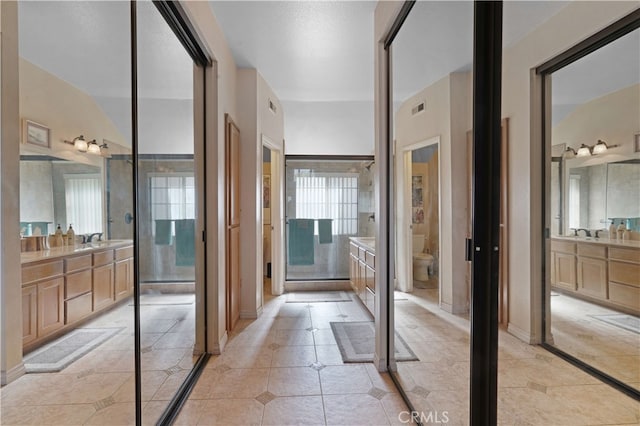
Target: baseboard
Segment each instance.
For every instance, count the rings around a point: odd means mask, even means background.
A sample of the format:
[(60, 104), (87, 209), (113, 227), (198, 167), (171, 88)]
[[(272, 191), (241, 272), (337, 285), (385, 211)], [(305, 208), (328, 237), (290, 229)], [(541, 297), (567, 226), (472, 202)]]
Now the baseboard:
[(261, 307), (256, 310), (247, 310), (245, 311), (241, 310), (240, 313), (240, 319), (257, 319), (260, 315), (262, 311), (262, 307)]
[(456, 307), (455, 307), (451, 304), (445, 302), (441, 302), (440, 304), (440, 308), (445, 311), (451, 314), (456, 315), (461, 315), (466, 314), (469, 312), (468, 307), (462, 307), (464, 308)]
[(19, 378), (26, 373), (26, 370), (23, 363), (21, 361), (19, 364), (7, 371), (2, 371), (0, 374), (0, 386), (4, 386), (14, 381)]
[(220, 355), (223, 351), (225, 347), (228, 340), (228, 335), (227, 331), (225, 331), (219, 342), (212, 344), (209, 349), (209, 353), (213, 355)]
[(307, 291), (347, 291), (351, 290), (351, 285), (349, 280), (337, 280), (335, 281), (286, 281), (284, 284), (284, 292)]
[(512, 323), (508, 323), (507, 332), (511, 334), (526, 343), (531, 344), (535, 344), (539, 343), (535, 337), (531, 333), (520, 328)]

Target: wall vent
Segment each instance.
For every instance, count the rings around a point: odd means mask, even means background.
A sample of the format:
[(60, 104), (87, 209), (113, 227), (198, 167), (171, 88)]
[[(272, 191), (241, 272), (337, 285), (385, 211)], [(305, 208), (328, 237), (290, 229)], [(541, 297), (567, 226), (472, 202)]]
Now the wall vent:
[(425, 110), (425, 101), (421, 101), (421, 102), (413, 107), (411, 111), (412, 115), (415, 115)]
[(269, 99), (268, 102), (268, 106), (272, 113), (276, 114), (277, 110), (277, 108), (275, 104), (273, 103), (271, 99)]

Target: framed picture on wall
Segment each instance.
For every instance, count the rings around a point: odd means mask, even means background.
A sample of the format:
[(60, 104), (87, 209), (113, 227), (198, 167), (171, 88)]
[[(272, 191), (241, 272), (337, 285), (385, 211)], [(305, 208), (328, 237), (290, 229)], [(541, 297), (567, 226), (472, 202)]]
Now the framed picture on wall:
[(271, 196), (270, 189), (270, 175), (263, 175), (263, 220), (264, 224), (270, 224), (270, 200)]
[(424, 180), (422, 175), (413, 175), (411, 180), (412, 214), (412, 224), (420, 224), (424, 223), (424, 210), (423, 187), (423, 182)]
[(50, 129), (44, 125), (25, 119), (23, 122), (23, 143), (37, 146), (45, 148), (51, 148), (50, 139)]

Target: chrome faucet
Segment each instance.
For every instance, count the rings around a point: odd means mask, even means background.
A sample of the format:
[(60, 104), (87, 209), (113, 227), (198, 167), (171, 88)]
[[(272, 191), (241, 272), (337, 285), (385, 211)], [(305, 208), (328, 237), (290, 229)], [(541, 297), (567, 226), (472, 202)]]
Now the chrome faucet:
[(99, 242), (102, 238), (102, 232), (98, 233), (95, 233), (89, 234), (86, 238), (85, 242), (87, 243), (91, 243), (93, 239), (93, 237), (98, 236), (98, 240)]
[(577, 229), (575, 229), (575, 236), (578, 236), (579, 231), (584, 231), (586, 237), (591, 237), (591, 233), (589, 229), (579, 228)]

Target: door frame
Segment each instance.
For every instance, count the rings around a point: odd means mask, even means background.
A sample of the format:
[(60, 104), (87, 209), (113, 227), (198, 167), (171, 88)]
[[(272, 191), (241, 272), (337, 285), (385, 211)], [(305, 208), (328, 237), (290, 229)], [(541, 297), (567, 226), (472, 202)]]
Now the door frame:
[(271, 151), (271, 190), (270, 194), (271, 198), (271, 263), (272, 267), (271, 288), (272, 295), (281, 295), (284, 291), (284, 214), (284, 206), (282, 194), (284, 193), (284, 156), (282, 148), (269, 138), (263, 134), (261, 138), (263, 147), (265, 147)]
[[(441, 244), (441, 219), (442, 211), (441, 207), (442, 181), (441, 177), (442, 171), (442, 164), (440, 152), (440, 135), (400, 148), (401, 155), (396, 155), (397, 185), (397, 208), (401, 209), (396, 213), (397, 220), (396, 231), (398, 235), (396, 261), (398, 268), (396, 272), (396, 290), (408, 292), (413, 292), (413, 261), (412, 226), (411, 213), (412, 209), (411, 202), (411, 188), (412, 170), (411, 153), (415, 150), (429, 146), (437, 145), (438, 149), (438, 209), (439, 221), (438, 225), (439, 231), (438, 240), (439, 248)], [(440, 280), (437, 287), (440, 289)], [(440, 262), (440, 255), (437, 260)]]
[[(232, 192), (231, 184), (230, 161), (231, 152), (230, 148), (231, 140), (231, 127), (233, 126), (240, 133), (239, 129), (229, 114), (225, 112), (225, 160), (224, 164), (225, 170), (225, 244), (226, 249), (225, 264), (225, 318), (226, 322), (225, 327), (226, 331), (230, 332), (233, 328), (235, 324), (232, 306), (233, 287), (231, 281), (231, 267), (233, 253), (231, 249), (231, 223), (232, 219), (231, 190)], [(238, 227), (241, 227), (239, 209), (238, 210)], [(237, 297), (241, 297), (241, 292), (239, 289)], [(240, 308), (238, 308), (238, 320), (240, 316)], [(238, 182), (238, 191), (240, 191), (240, 183)], [(238, 205), (240, 202), (240, 196), (238, 196)]]

